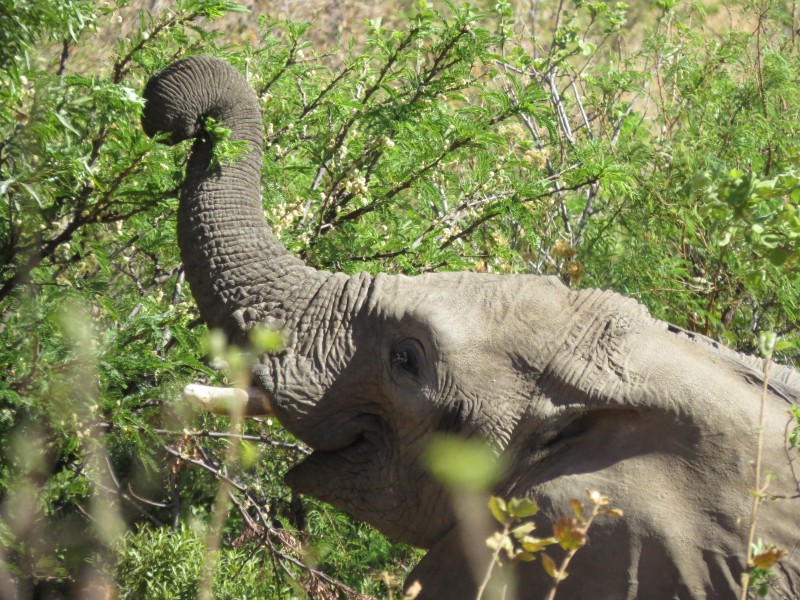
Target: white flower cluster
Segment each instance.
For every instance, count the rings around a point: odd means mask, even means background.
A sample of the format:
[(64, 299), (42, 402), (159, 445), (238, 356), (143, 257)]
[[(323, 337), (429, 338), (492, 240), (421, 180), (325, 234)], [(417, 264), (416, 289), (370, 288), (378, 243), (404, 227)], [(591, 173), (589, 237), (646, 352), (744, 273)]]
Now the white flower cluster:
[(368, 187), (364, 176), (356, 174), (355, 178), (346, 180), (343, 185), (345, 192), (351, 193), (355, 196), (365, 196), (368, 192)]
[(287, 205), (280, 205), (276, 207), (270, 220), (272, 224), (272, 228), (276, 235), (280, 235), (281, 232), (292, 228), (295, 222), (305, 217), (306, 219), (312, 216), (310, 212), (303, 209), (300, 198), (296, 198), (295, 203)]
[(457, 222), (450, 222), (442, 231), (442, 239), (445, 241), (451, 239), (456, 236), (460, 234), (463, 230)]
[(538, 168), (542, 168), (546, 166), (549, 155), (548, 148), (533, 148), (526, 151), (523, 156), (523, 160)]
[(527, 129), (519, 122), (513, 122), (502, 125), (499, 129), (499, 133), (510, 142), (514, 143), (525, 142), (529, 140), (530, 135)]
[(304, 245), (304, 246), (308, 246), (311, 240), (312, 235), (312, 231), (308, 230), (302, 233), (297, 237), (297, 241)]
[(355, 169), (352, 176), (343, 182), (342, 186), (345, 192), (353, 195), (362, 205), (366, 206), (369, 202), (368, 198), (369, 190), (365, 177), (361, 175), (359, 169)]

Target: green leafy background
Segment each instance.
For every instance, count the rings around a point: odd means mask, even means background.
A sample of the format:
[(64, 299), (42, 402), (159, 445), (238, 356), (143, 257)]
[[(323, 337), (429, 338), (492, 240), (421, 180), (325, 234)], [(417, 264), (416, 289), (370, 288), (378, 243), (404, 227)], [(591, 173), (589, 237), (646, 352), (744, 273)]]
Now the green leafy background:
[[(368, 18), (351, 6), (348, 28), (335, 29), (317, 13), (314, 23), (252, 13), (224, 0), (181, 0), (155, 15), (111, 1), (0, 0), (0, 381), (0, 596), (16, 588), (20, 597), (86, 597), (95, 589), (125, 598), (196, 598), (201, 592), (220, 488), (228, 494), (212, 587), (217, 598), (353, 597), (392, 594), (420, 554), (312, 499), (292, 497), (281, 475), (308, 451), (269, 419), (248, 421), (238, 434), (221, 418), (198, 414), (174, 402), (183, 386), (195, 380), (223, 385), (236, 378), (215, 361), (186, 286), (175, 243), (175, 211), (188, 145), (169, 148), (145, 137), (140, 128), (141, 92), (148, 77), (186, 53), (206, 53), (224, 58), (244, 73), (261, 99), (267, 143), (262, 174), (266, 217), (289, 249), (317, 268), (414, 274), (450, 270), (554, 274), (573, 287), (608, 287), (641, 300), (654, 315), (754, 354), (765, 331), (777, 335), (775, 360), (800, 365), (800, 202), (797, 16), (789, 2), (640, 2), (567, 1), (535, 10), (507, 0), (459, 6), (436, 2), (400, 3)], [(225, 463), (233, 447), (240, 460)]]

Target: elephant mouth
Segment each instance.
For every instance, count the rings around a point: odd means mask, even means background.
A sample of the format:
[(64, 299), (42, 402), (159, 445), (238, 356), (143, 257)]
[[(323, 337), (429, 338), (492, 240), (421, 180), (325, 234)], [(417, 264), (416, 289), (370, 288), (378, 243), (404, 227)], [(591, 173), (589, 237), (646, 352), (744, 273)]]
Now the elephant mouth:
[(332, 466), (341, 462), (354, 464), (358, 462), (365, 462), (372, 459), (377, 451), (381, 440), (385, 438), (386, 425), (378, 416), (371, 414), (362, 414), (355, 417), (337, 421), (331, 418), (321, 419), (325, 425), (320, 424), (313, 429), (313, 433), (306, 435), (301, 434), (297, 436), (310, 446), (313, 451), (296, 468), (308, 464)]
[(286, 483), (296, 492), (311, 495), (343, 507), (343, 498), (339, 498), (345, 480), (352, 482), (370, 471), (369, 467), (381, 453), (380, 442), (383, 436), (378, 417), (371, 416), (364, 418), (366, 426), (359, 431), (353, 432), (346, 436), (339, 436), (335, 439), (326, 439), (324, 443), (309, 443), (313, 451), (287, 472), (285, 478)]
[(311, 447), (314, 453), (325, 454), (341, 454), (353, 448), (375, 440), (385, 428), (383, 421), (378, 416), (371, 414), (363, 413), (355, 416), (342, 418), (328, 417), (321, 418), (317, 426), (313, 428), (313, 433), (298, 436)]
[(369, 431), (363, 431), (351, 439), (336, 446), (313, 448), (311, 456), (317, 455), (318, 456), (329, 455), (333, 456), (340, 455), (347, 455), (358, 452), (369, 446), (374, 447), (375, 441)]

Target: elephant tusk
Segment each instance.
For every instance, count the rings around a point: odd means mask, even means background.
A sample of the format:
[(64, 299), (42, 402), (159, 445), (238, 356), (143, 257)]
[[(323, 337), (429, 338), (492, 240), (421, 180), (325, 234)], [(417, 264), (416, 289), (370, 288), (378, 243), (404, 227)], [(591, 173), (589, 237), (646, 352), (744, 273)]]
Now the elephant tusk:
[(263, 391), (255, 387), (245, 389), (239, 388), (221, 388), (189, 383), (181, 392), (181, 400), (208, 412), (225, 415), (239, 414), (243, 417), (275, 416), (269, 399)]

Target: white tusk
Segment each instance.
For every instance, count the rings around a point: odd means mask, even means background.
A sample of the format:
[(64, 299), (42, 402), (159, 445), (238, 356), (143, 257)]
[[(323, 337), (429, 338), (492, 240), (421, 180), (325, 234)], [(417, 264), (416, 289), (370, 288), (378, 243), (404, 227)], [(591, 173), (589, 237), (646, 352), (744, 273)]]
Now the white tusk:
[(217, 414), (230, 415), (237, 413), (244, 417), (275, 416), (269, 399), (262, 390), (252, 387), (246, 389), (238, 388), (221, 388), (196, 384), (188, 384), (181, 393), (181, 400), (208, 412)]

